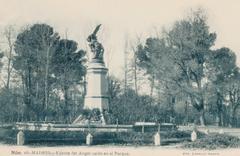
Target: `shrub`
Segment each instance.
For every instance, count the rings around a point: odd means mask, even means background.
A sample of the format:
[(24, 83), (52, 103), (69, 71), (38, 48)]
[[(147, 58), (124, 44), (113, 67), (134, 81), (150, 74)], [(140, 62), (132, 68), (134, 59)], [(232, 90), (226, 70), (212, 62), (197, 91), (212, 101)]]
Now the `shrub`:
[(87, 134), (86, 132), (82, 132), (64, 131), (55, 132), (49, 131), (24, 131), (25, 136), (27, 145), (28, 144), (39, 144), (37, 145), (44, 144), (52, 145), (67, 144), (73, 145), (77, 144), (77, 145), (81, 144), (85, 144), (85, 139)]
[(16, 143), (17, 131), (13, 130), (10, 128), (0, 128), (0, 140), (2, 143), (9, 144), (14, 144)]
[(190, 138), (191, 136), (191, 132), (189, 131), (182, 131), (175, 130), (171, 131), (167, 131), (166, 133), (161, 133), (161, 137), (165, 139), (172, 138)]
[(93, 135), (94, 139), (94, 144), (103, 144), (110, 143), (126, 145), (143, 145), (152, 144), (153, 142), (153, 133), (148, 133), (130, 132), (118, 132), (120, 133), (114, 132), (106, 132), (104, 133), (94, 133)]
[(89, 109), (83, 109), (81, 113), (84, 118), (90, 120), (95, 121), (99, 121), (101, 118), (101, 113), (99, 109), (97, 108), (95, 108), (91, 110)]
[(201, 138), (199, 139), (194, 142), (188, 143), (182, 146), (185, 148), (194, 148), (209, 149), (226, 148), (235, 148), (240, 147), (240, 139), (236, 137), (226, 135), (222, 134), (212, 134), (207, 137)]

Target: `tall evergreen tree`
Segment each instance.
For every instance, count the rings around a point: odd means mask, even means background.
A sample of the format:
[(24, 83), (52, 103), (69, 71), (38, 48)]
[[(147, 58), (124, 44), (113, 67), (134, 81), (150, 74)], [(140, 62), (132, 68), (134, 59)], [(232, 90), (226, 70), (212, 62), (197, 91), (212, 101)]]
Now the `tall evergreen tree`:
[(86, 62), (85, 55), (86, 52), (83, 50), (78, 50), (77, 48), (77, 44), (75, 41), (64, 39), (60, 39), (59, 43), (55, 52), (53, 53), (52, 62), (51, 67), (52, 65), (56, 87), (60, 89), (63, 92), (64, 96), (64, 101), (63, 112), (65, 119), (68, 119), (68, 121), (72, 121), (70, 113), (75, 110), (73, 110), (70, 108), (74, 106), (71, 105), (71, 99), (69, 94), (69, 89), (75, 85), (79, 84), (79, 82), (83, 80), (86, 73), (85, 62)]
[(50, 71), (50, 60), (51, 56), (56, 49), (56, 45), (58, 44), (59, 37), (57, 33), (53, 29), (51, 26), (44, 24), (36, 24), (19, 33), (16, 40), (14, 50), (15, 48), (16, 55), (13, 62), (13, 66), (21, 75), (23, 83), (24, 102), (26, 106), (28, 114), (27, 120), (45, 120), (46, 114), (48, 107), (49, 92), (50, 86), (49, 81), (51, 69)]

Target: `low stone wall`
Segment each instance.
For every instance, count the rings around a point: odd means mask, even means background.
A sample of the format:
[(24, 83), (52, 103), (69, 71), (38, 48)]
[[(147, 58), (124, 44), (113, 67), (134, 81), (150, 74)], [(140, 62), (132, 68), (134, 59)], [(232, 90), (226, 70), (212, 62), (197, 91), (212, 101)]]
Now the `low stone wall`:
[[(85, 139), (85, 136), (89, 136), (93, 135), (93, 139), (96, 142), (99, 138), (97, 137), (108, 139), (110, 135), (114, 140), (118, 142), (119, 136), (123, 136), (124, 140), (128, 140), (129, 143), (131, 139), (135, 140), (137, 137), (145, 140), (150, 140), (154, 143), (156, 141), (155, 145), (160, 145), (160, 135), (160, 131), (176, 130), (176, 125), (170, 124), (164, 124), (146, 125), (142, 124), (138, 125), (95, 125), (65, 124), (43, 123), (37, 123), (30, 122), (32, 123), (16, 123), (12, 130), (18, 131), (17, 140), (17, 145), (21, 145), (25, 144), (26, 140), (37, 140), (35, 141), (41, 140), (45, 140), (52, 141), (60, 139), (64, 140), (73, 139), (77, 140), (81, 138), (81, 140), (88, 140), (89, 145), (89, 139)], [(74, 134), (73, 137), (67, 138), (60, 138), (67, 134)], [(156, 133), (159, 134), (154, 137), (152, 136)], [(41, 137), (37, 136), (42, 133)], [(146, 137), (151, 134), (150, 138)], [(91, 140), (90, 138), (90, 142), (92, 142)]]
[(95, 131), (104, 132), (117, 132), (115, 131), (122, 132), (127, 132), (131, 131), (140, 132), (156, 132), (160, 130), (162, 131), (175, 130), (177, 129), (176, 125), (168, 123), (169, 124), (163, 123), (159, 125), (158, 124), (150, 125), (143, 125), (145, 124), (139, 125), (96, 125), (88, 124), (90, 125), (70, 124), (61, 124), (45, 123), (41, 123), (35, 122), (37, 123), (16, 123), (14, 127), (12, 127), (16, 130), (20, 130), (37, 131), (86, 131), (90, 129)]
[(14, 127), (15, 130), (19, 130), (38, 131), (86, 131), (91, 130), (101, 132), (117, 132), (115, 131), (124, 132), (128, 132), (133, 130), (133, 126), (131, 125), (86, 125), (68, 124), (54, 124), (48, 123), (48, 124), (30, 123), (16, 123), (16, 124)]

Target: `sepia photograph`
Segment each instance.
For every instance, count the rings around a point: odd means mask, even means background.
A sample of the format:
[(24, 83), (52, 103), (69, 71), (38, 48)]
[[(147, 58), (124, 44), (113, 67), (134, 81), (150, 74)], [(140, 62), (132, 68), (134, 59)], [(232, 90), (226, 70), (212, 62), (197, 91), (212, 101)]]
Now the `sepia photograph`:
[(240, 152), (240, 24), (239, 18), (240, 12), (240, 0), (170, 0), (166, 1), (162, 0), (0, 0), (0, 156), (125, 156), (146, 155), (157, 156), (161, 155), (188, 156), (237, 156)]

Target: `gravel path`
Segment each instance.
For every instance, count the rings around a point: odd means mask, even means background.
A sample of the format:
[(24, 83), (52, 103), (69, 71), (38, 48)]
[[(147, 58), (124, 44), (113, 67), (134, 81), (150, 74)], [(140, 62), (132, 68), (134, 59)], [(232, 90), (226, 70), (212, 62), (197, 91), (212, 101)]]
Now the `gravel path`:
[(113, 146), (74, 146), (42, 147), (17, 146), (11, 145), (12, 146), (6, 145), (1, 145), (0, 143), (0, 151), (1, 151), (0, 155), (2, 156), (6, 156), (10, 155), (11, 156), (15, 155), (28, 156), (38, 156), (42, 155), (49, 156), (135, 156), (144, 155), (155, 156), (164, 155), (168, 156), (172, 155), (177, 156), (187, 156), (200, 155), (209, 156), (207, 155), (216, 156), (235, 156), (239, 154), (240, 150), (240, 149), (236, 149), (214, 150), (210, 151), (198, 150), (191, 150), (175, 149), (171, 147), (165, 147), (143, 146), (139, 147)]

